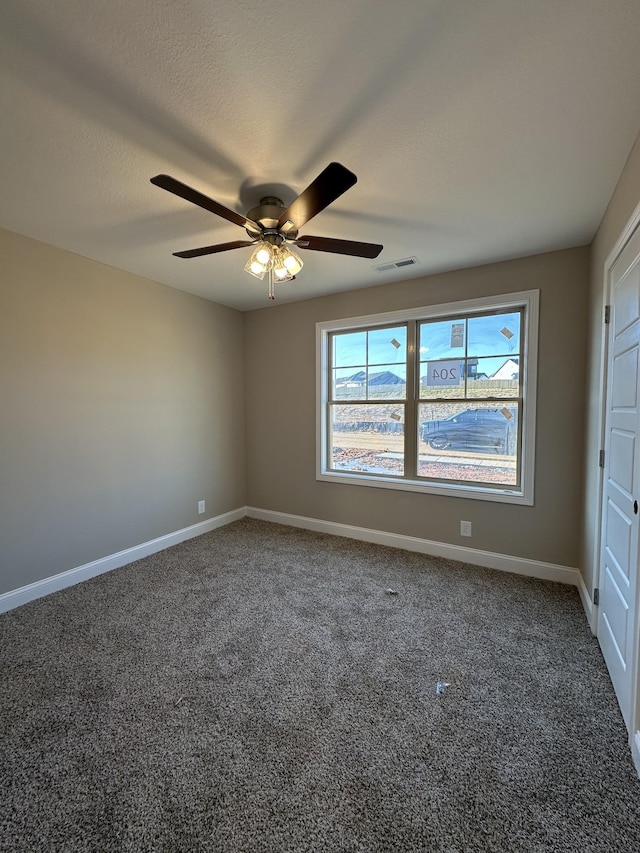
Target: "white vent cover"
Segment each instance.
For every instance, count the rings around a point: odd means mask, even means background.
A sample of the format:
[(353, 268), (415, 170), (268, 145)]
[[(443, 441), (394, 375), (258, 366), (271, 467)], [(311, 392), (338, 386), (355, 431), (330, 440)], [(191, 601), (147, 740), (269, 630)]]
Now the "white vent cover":
[(374, 266), (373, 268), (379, 272), (383, 272), (410, 266), (417, 264), (417, 257), (411, 257)]

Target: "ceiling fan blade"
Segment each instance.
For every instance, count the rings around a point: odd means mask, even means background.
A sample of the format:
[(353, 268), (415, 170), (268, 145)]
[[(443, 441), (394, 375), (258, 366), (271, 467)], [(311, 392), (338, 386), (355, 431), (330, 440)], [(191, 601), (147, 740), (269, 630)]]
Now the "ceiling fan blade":
[(244, 228), (248, 227), (260, 233), (261, 229), (259, 225), (246, 217), (232, 210), (168, 175), (160, 174), (150, 179), (151, 183), (227, 220)]
[(254, 241), (248, 240), (235, 241), (183, 251), (173, 253), (175, 257), (186, 258), (192, 258), (222, 252), (233, 249), (250, 246), (254, 245)]
[(296, 242), (302, 248), (311, 250), (342, 254), (373, 259), (377, 257), (383, 249), (383, 245), (354, 241), (321, 237), (309, 235), (303, 235)]
[(356, 175), (337, 162), (331, 162), (316, 178), (291, 204), (278, 219), (278, 228), (286, 231), (297, 230), (312, 218), (324, 209), (358, 181)]

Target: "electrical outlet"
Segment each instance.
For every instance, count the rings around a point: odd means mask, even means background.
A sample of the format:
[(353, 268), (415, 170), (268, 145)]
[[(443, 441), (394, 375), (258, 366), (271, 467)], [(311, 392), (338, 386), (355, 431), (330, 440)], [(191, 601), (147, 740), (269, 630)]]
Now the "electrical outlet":
[(460, 535), (466, 537), (472, 537), (472, 523), (469, 521), (464, 521), (460, 520)]
[(205, 500), (202, 500), (198, 501), (198, 513), (201, 514), (205, 512)]

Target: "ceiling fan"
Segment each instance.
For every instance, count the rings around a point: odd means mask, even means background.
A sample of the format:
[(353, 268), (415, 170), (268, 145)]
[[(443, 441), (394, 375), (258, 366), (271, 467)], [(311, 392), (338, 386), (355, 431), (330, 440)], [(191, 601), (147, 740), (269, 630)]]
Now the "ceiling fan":
[(172, 253), (179, 258), (192, 258), (252, 245), (253, 251), (245, 267), (246, 271), (260, 279), (268, 275), (270, 300), (275, 298), (274, 286), (276, 281), (292, 280), (303, 266), (302, 260), (291, 247), (374, 259), (380, 254), (383, 245), (309, 235), (298, 236), (299, 229), (357, 182), (357, 176), (338, 162), (331, 162), (314, 180), (286, 209), (282, 200), (274, 196), (264, 196), (258, 205), (243, 216), (168, 175), (160, 174), (150, 179), (151, 183), (209, 211), (245, 229), (249, 238)]

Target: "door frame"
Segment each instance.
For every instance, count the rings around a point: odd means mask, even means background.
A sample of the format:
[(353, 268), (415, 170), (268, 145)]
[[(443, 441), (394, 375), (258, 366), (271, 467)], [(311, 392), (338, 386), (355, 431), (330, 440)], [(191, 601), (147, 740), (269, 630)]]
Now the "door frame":
[[(610, 304), (612, 268), (629, 241), (640, 226), (640, 204), (639, 202), (604, 262), (601, 311), (602, 322), (601, 343), (600, 374), (598, 408), (599, 414), (598, 435), (599, 447), (604, 448), (607, 404), (609, 339), (611, 326), (604, 323), (605, 307)], [(637, 773), (640, 777), (640, 626), (637, 618), (634, 628), (631, 697), (631, 725), (629, 733), (629, 743)], [(598, 614), (597, 605), (593, 604), (593, 592), (595, 587), (601, 588), (601, 575), (602, 569), (600, 555), (603, 512), (604, 478), (604, 468), (600, 467), (598, 471), (596, 524), (594, 526), (592, 555), (595, 562), (593, 576), (593, 586), (589, 593), (590, 600), (588, 612), (589, 622), (592, 632), (597, 635)], [(640, 581), (636, 589), (636, 614), (640, 613)]]

